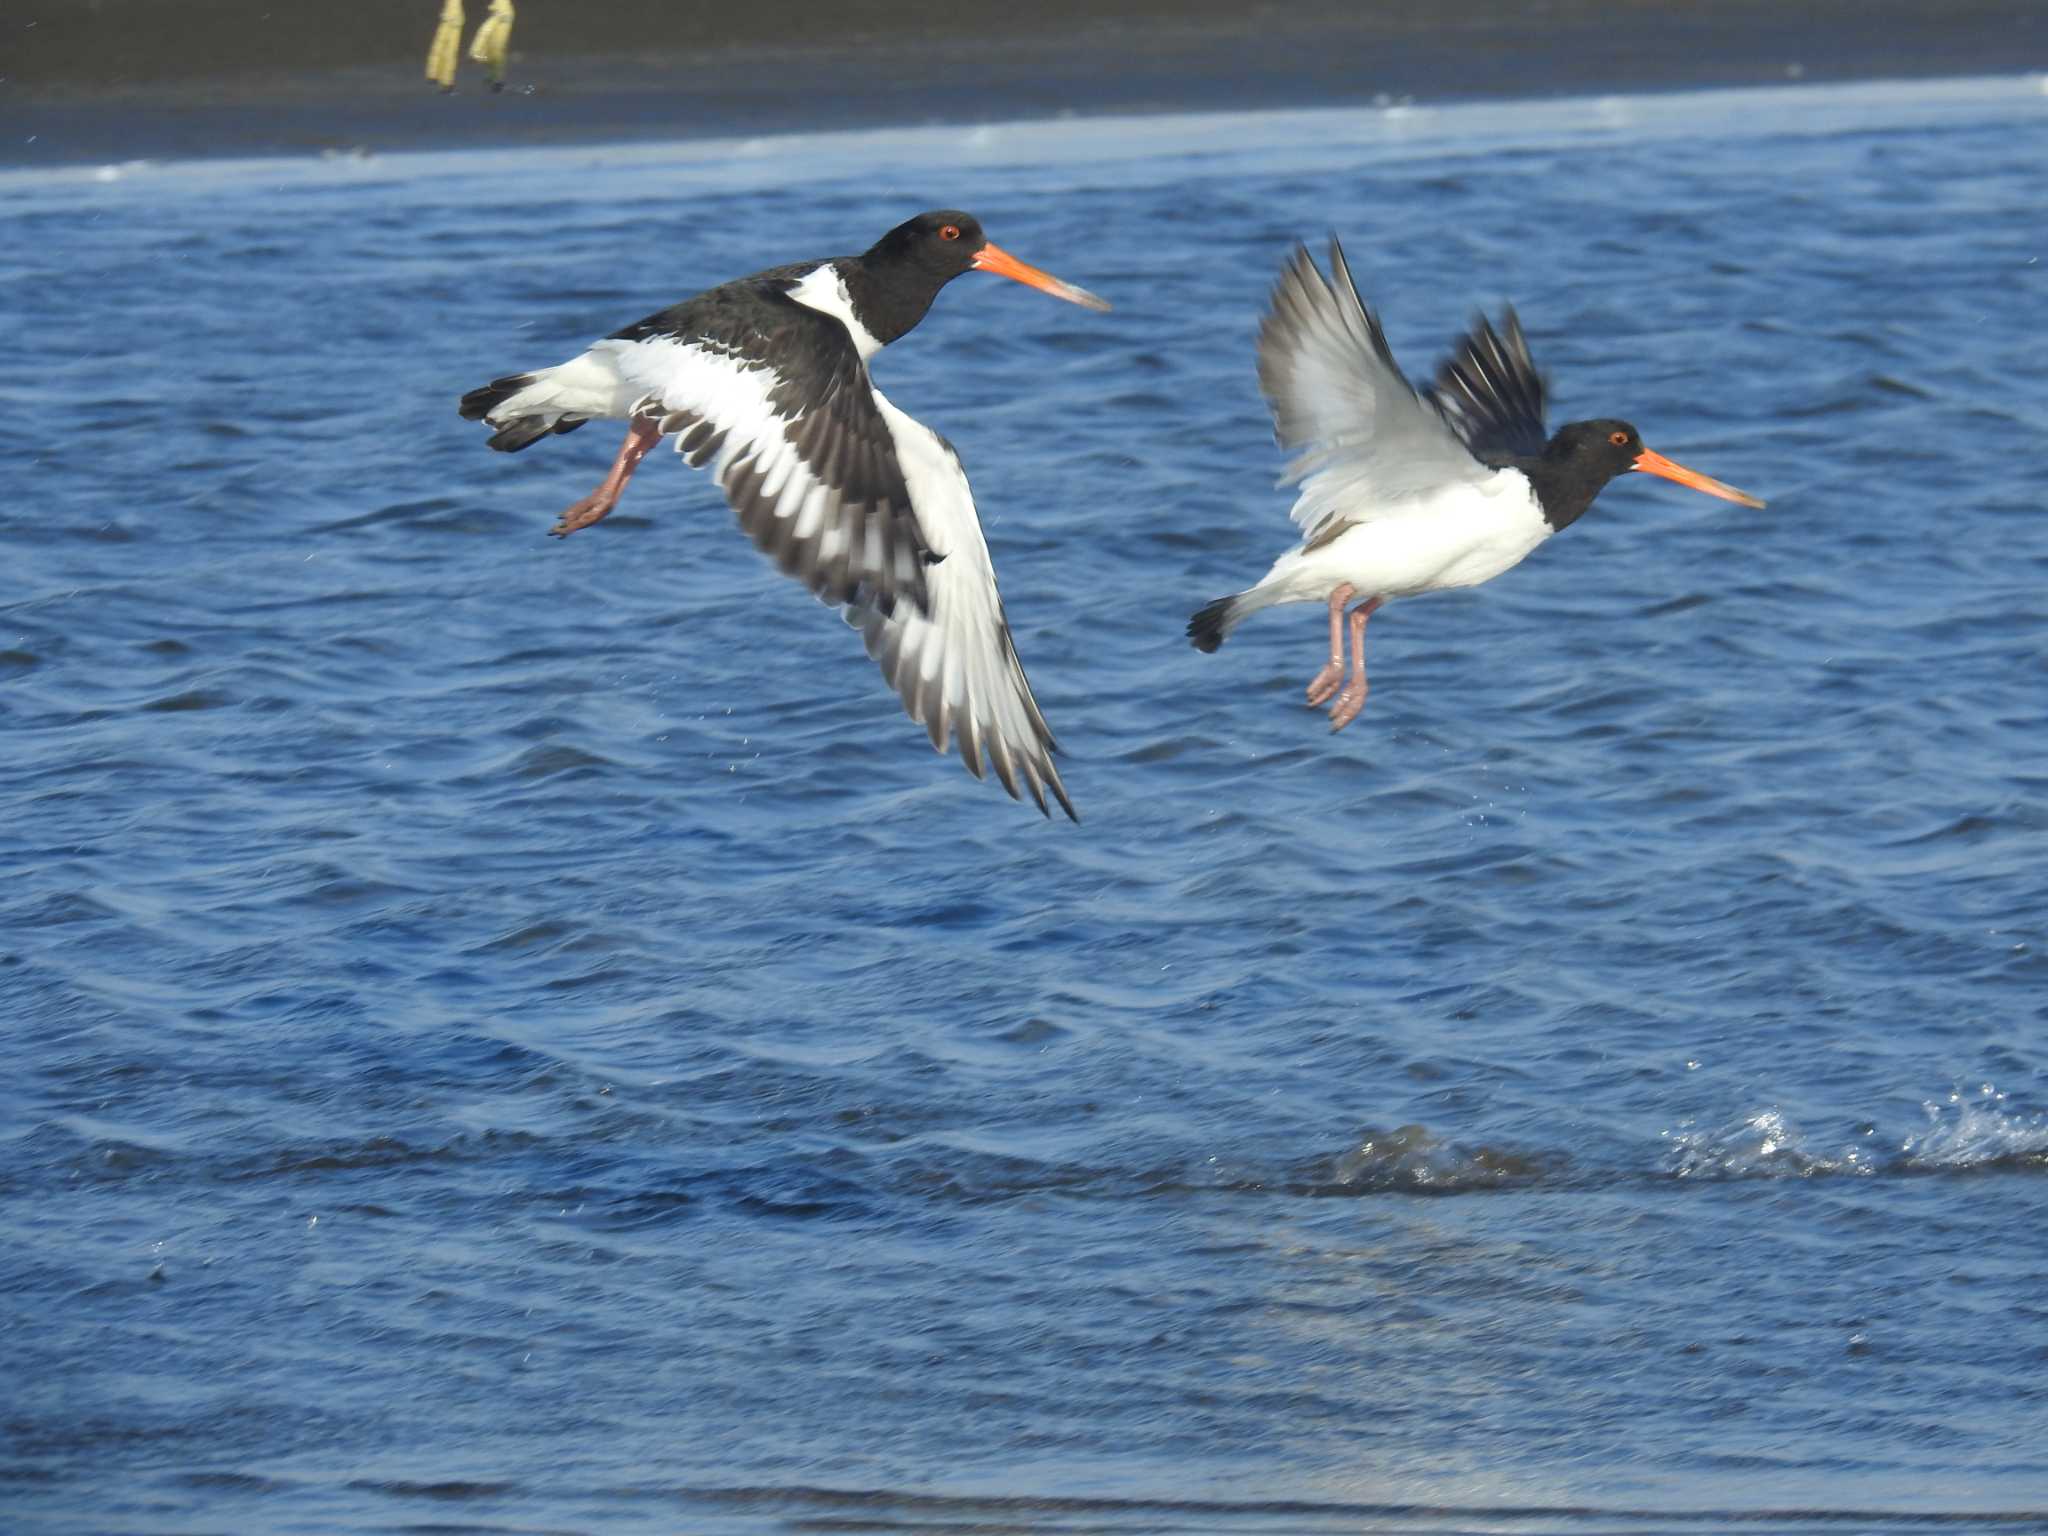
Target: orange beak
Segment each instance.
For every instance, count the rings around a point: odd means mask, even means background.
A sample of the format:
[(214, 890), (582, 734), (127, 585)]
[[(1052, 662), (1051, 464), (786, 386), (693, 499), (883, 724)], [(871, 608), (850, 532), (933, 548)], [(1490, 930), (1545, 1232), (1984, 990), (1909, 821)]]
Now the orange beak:
[(993, 272), (1041, 290), (1057, 298), (1099, 311), (1108, 311), (1111, 307), (1107, 301), (1084, 289), (1067, 283), (1012, 256), (991, 243), (985, 245), (975, 254), (972, 264), (977, 269)]
[(1767, 505), (1763, 500), (1678, 464), (1651, 450), (1645, 449), (1631, 464), (1634, 470), (1653, 474), (1711, 495), (1754, 508), (1762, 508)]

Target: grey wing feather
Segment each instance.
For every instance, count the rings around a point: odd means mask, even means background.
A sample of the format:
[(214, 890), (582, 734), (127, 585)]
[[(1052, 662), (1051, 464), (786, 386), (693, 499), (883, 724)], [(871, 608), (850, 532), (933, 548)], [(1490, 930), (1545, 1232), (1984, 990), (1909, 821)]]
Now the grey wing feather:
[(1295, 451), (1281, 483), (1301, 485), (1292, 516), (1310, 542), (1336, 528), (1396, 510), (1391, 504), (1489, 473), (1453, 432), (1442, 413), (1420, 398), (1396, 365), (1378, 322), (1360, 299), (1338, 240), (1330, 243), (1331, 278), (1325, 279), (1305, 247), (1298, 246), (1276, 285), (1258, 342), (1259, 375), (1282, 447)]

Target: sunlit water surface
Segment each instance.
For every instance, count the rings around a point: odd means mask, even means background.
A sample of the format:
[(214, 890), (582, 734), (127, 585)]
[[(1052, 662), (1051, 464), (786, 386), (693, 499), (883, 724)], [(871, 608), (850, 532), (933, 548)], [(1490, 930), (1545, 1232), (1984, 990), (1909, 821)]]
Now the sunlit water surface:
[[(0, 1003), (0, 1495), (12, 1527), (108, 1530), (1682, 1531), (1756, 1513), (1766, 1529), (2048, 1528), (2048, 350), (2048, 93), (2021, 79), (1476, 108), (1152, 120), (572, 152), (121, 168), (6, 179), (0, 266), (11, 335), (0, 393)], [(653, 461), (609, 524), (558, 545), (544, 531), (610, 460), (613, 427), (498, 457), (453, 413), (456, 394), (757, 265), (857, 248), (903, 215), (944, 203), (974, 209), (1003, 245), (1117, 301), (1107, 317), (970, 277), (877, 370), (893, 398), (955, 441), (976, 483), (1018, 637), (1085, 824), (1047, 823), (931, 753), (843, 626), (754, 555), (703, 476)], [(1250, 351), (1260, 304), (1290, 240), (1337, 230), (1413, 372), (1483, 303), (1513, 298), (1554, 381), (1557, 416), (1625, 414), (1664, 452), (1771, 498), (1752, 512), (1637, 477), (1507, 578), (1375, 620), (1371, 704), (1338, 738), (1299, 699), (1323, 647), (1318, 611), (1266, 614), (1213, 658), (1185, 646), (1186, 611), (1260, 571), (1288, 531)]]

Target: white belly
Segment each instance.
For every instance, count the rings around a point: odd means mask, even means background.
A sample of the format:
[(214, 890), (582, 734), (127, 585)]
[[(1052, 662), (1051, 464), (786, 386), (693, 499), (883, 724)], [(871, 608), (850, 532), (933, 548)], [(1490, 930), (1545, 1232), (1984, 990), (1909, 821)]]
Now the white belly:
[(1519, 563), (1554, 531), (1544, 518), (1527, 479), (1515, 471), (1503, 471), (1479, 485), (1463, 485), (1353, 526), (1327, 545), (1295, 554), (1286, 578), (1289, 588), (1302, 588), (1301, 596), (1322, 598), (1338, 584), (1350, 584), (1362, 595), (1399, 597), (1484, 583)]

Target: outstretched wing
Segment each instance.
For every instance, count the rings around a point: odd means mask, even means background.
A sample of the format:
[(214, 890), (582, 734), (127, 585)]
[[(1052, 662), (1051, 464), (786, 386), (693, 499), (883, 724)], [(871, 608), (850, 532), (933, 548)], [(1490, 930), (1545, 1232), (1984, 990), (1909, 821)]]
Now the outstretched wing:
[(742, 309), (719, 305), (719, 289), (596, 343), (587, 356), (608, 363), (631, 398), (631, 414), (652, 417), (694, 468), (708, 465), (746, 532), (779, 567), (829, 604), (864, 603), (888, 612), (901, 598), (922, 609), (929, 603), (928, 569), (936, 557), (924, 539), (889, 429), (875, 403), (865, 365), (842, 323), (774, 292)]
[(1489, 474), (1453, 432), (1442, 414), (1422, 400), (1398, 369), (1378, 322), (1360, 299), (1337, 239), (1330, 244), (1331, 278), (1325, 279), (1305, 247), (1298, 247), (1277, 282), (1258, 342), (1259, 373), (1282, 447), (1295, 451), (1281, 483), (1301, 485), (1292, 516), (1310, 543), (1344, 526), (1395, 511), (1394, 503)]
[(1546, 383), (1532, 359), (1516, 313), (1511, 306), (1505, 309), (1500, 334), (1480, 315), (1441, 366), (1427, 397), (1476, 459), (1489, 464), (1501, 464), (1512, 458), (1540, 456), (1549, 438), (1545, 425)]
[(1048, 793), (1072, 820), (1079, 821), (1052, 758), (1059, 748), (1037, 706), (1014, 645), (967, 479), (954, 450), (937, 434), (893, 406), (877, 391), (872, 398), (890, 429), (927, 538), (939, 562), (926, 569), (930, 600), (921, 612), (899, 604), (892, 613), (869, 607), (850, 608), (847, 620), (862, 630), (865, 646), (901, 698), (910, 717), (926, 727), (935, 748), (944, 753), (950, 736), (957, 736), (963, 761), (977, 779), (984, 775), (984, 758), (1013, 798), (1028, 796), (1049, 816)]

